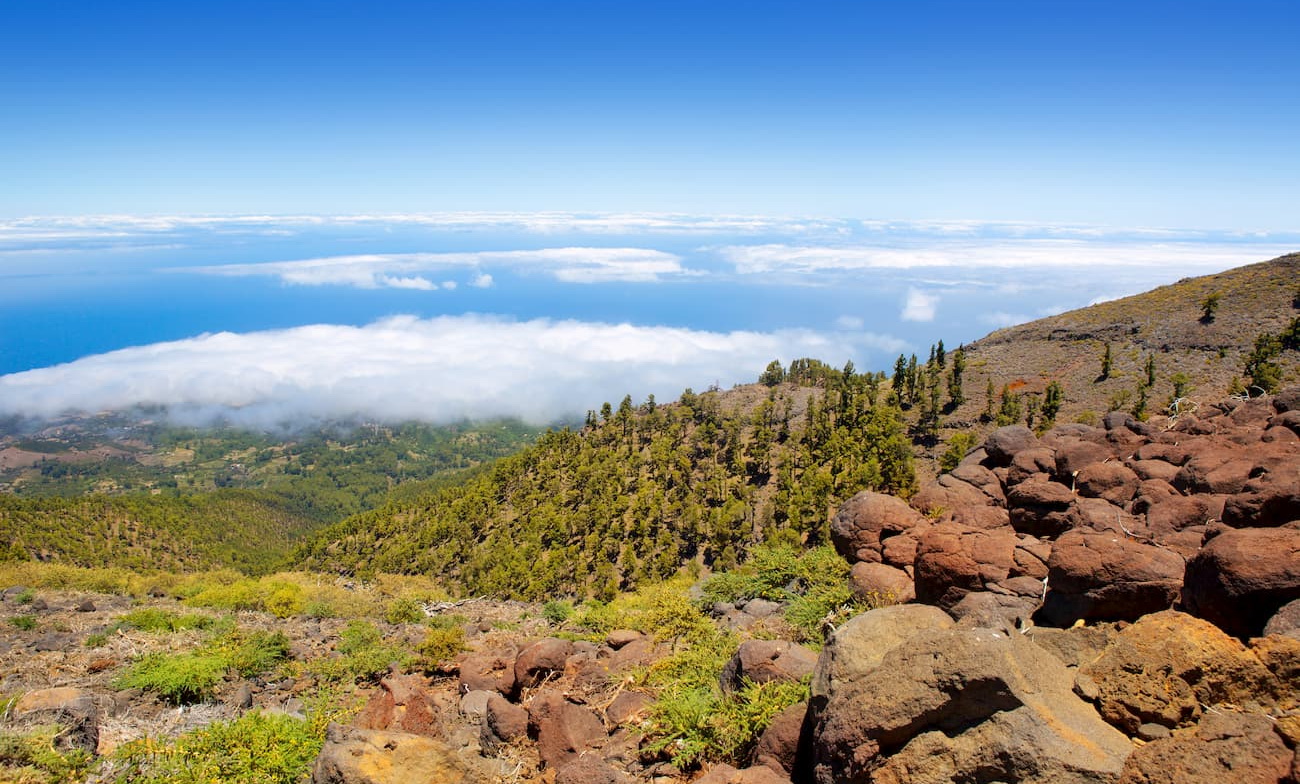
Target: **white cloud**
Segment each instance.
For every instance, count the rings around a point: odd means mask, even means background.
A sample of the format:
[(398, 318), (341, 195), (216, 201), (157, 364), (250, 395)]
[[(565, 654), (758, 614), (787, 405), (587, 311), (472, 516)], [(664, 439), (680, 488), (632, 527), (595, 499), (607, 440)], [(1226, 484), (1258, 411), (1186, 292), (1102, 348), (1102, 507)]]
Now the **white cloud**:
[(836, 327), (843, 330), (859, 330), (863, 328), (865, 324), (864, 320), (859, 317), (847, 315), (842, 315), (835, 320)]
[(470, 283), (470, 285), (477, 288), (491, 288), (494, 284), (494, 280), (491, 274), (485, 273), (479, 273)]
[(900, 317), (905, 321), (928, 322), (935, 320), (936, 308), (939, 300), (938, 296), (927, 293), (912, 287), (908, 292)]
[(805, 246), (778, 244), (725, 246), (717, 251), (740, 274), (855, 272), (879, 269), (956, 268), (982, 269), (1139, 267), (1182, 268), (1193, 274), (1256, 262), (1287, 252), (1286, 247), (1231, 243), (1181, 242), (1116, 242), (1108, 241), (993, 238), (975, 241), (938, 241), (900, 246)]
[(226, 414), (246, 423), (268, 426), (286, 421), (357, 416), (387, 420), (447, 421), (465, 417), (516, 415), (536, 421), (551, 421), (630, 394), (639, 398), (651, 393), (667, 401), (685, 389), (752, 381), (770, 360), (813, 356), (838, 365), (872, 351), (896, 352), (903, 343), (889, 336), (825, 334), (804, 330), (720, 333), (677, 328), (551, 320), (515, 321), (483, 316), (442, 317), (425, 320), (400, 315), (363, 326), (319, 325), (242, 334), (225, 332), (115, 351), (56, 366), (0, 376), (0, 414), (51, 416), (70, 410), (124, 409), (136, 404), (159, 404), (190, 420)]
[[(407, 289), (428, 291), (437, 290), (440, 286), (426, 278), (415, 276), (406, 277), (381, 275), (376, 277), (376, 281), (382, 286), (390, 288)], [(454, 281), (450, 288), (455, 288)]]
[[(286, 283), (300, 285), (344, 285), (368, 289), (391, 287), (431, 289), (439, 288), (426, 278), (410, 277), (410, 273), (440, 271), (458, 268), (477, 270), (483, 267), (503, 267), (525, 272), (540, 272), (566, 283), (656, 282), (672, 277), (692, 274), (677, 255), (652, 249), (572, 247), (534, 250), (439, 253), (371, 254), (325, 257), (288, 261), (175, 268), (171, 271), (227, 276), (274, 276)], [(482, 288), (491, 285), (492, 277), (479, 271), (472, 284)]]

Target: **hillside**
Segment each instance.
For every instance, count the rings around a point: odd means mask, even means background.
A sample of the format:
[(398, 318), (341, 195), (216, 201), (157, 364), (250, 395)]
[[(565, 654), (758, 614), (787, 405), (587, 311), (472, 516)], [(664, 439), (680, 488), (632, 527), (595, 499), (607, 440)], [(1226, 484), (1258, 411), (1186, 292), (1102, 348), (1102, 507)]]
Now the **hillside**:
[(190, 571), (223, 566), (257, 574), (276, 568), (295, 545), (308, 533), (399, 496), (423, 493), (534, 440), (540, 429), (509, 420), (435, 426), (415, 423), (393, 426), (337, 426), (280, 434), (237, 429), (175, 427), (125, 414), (104, 414), (23, 428), (14, 424), (0, 436), (0, 490), (0, 534), (4, 559), (53, 561), (82, 565)]
[(290, 547), (321, 524), (275, 495), (260, 491), (224, 490), (185, 498), (153, 496), (95, 496), (84, 498), (20, 498), (0, 493), (0, 560), (40, 560), (87, 566), (113, 566), (145, 571), (160, 569), (187, 571), (225, 567), (251, 573), (266, 573), (280, 564)]
[(461, 592), (534, 599), (565, 595), (610, 597), (618, 590), (673, 575), (685, 562), (724, 568), (735, 564), (757, 542), (779, 536), (816, 543), (827, 541), (829, 511), (866, 487), (908, 494), (915, 486), (912, 449), (899, 408), (889, 403), (884, 376), (837, 371), (812, 360), (797, 360), (787, 381), (768, 373), (767, 384), (696, 394), (688, 389), (677, 403), (608, 406), (581, 430), (549, 432), (535, 446), (497, 462), (491, 470), (465, 484), (393, 502), (323, 531), (300, 549), (301, 567), (341, 573), (404, 572), (439, 575)]
[[(1063, 387), (1064, 399), (1059, 417), (1063, 421), (1094, 417), (1113, 408), (1131, 408), (1137, 403), (1148, 360), (1154, 357), (1155, 383), (1148, 392), (1148, 411), (1154, 413), (1164, 408), (1173, 394), (1175, 373), (1187, 376), (1187, 397), (1200, 401), (1216, 401), (1235, 390), (1234, 379), (1242, 380), (1245, 363), (1261, 333), (1279, 334), (1300, 314), (1300, 253), (1211, 275), (1187, 279), (1154, 290), (997, 331), (966, 347), (969, 357), (968, 403), (953, 414), (951, 425), (958, 427), (975, 423), (985, 406), (984, 388), (990, 380), (999, 392), (1004, 384), (1023, 394), (1041, 396), (1052, 380)], [(1277, 357), (1284, 379), (1294, 380), (1300, 372), (1300, 353), (1289, 351)], [(1114, 364), (1108, 377), (1102, 379), (1100, 366), (1109, 343)], [(1212, 321), (1204, 318), (1204, 302), (1215, 294), (1218, 298)]]

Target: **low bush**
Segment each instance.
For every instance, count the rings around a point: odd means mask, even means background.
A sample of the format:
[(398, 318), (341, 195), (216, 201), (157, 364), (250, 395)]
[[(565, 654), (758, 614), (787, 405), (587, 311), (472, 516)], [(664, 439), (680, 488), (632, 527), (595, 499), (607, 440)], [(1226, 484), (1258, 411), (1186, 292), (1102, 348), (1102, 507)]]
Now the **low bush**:
[(219, 654), (207, 653), (150, 653), (137, 660), (115, 683), (117, 689), (139, 688), (155, 693), (174, 704), (184, 704), (202, 701), (210, 697), (216, 685), (223, 680), (229, 667), (227, 659)]
[(36, 617), (29, 615), (20, 615), (8, 618), (8, 623), (19, 630), (26, 631), (30, 631), (38, 628), (39, 623)]
[(93, 759), (89, 752), (79, 749), (61, 749), (56, 742), (64, 730), (56, 725), (45, 725), (32, 728), (22, 733), (5, 731), (0, 733), (0, 781), (22, 784), (71, 784), (84, 781), (91, 770)]
[(194, 613), (184, 615), (160, 608), (143, 608), (123, 614), (118, 620), (121, 625), (146, 632), (167, 633), (208, 628), (213, 625), (214, 619), (204, 614)]
[(416, 649), (423, 669), (430, 671), (438, 671), (458, 654), (468, 649), (465, 631), (462, 626), (456, 625), (442, 628), (430, 628), (425, 638)]
[(341, 638), (336, 648), (338, 656), (321, 658), (311, 662), (308, 668), (316, 677), (327, 682), (338, 682), (376, 680), (388, 671), (390, 665), (395, 664), (402, 668), (410, 666), (416, 658), (413, 653), (399, 646), (387, 644), (378, 629), (372, 624), (365, 621), (355, 620), (350, 622), (341, 633)]
[(311, 722), (284, 714), (250, 712), (232, 722), (217, 722), (167, 743), (148, 739), (125, 744), (116, 756), (125, 767), (125, 780), (138, 784), (208, 784), (213, 781), (234, 784), (295, 784), (306, 779), (312, 762), (322, 746), (323, 737), (313, 730)]

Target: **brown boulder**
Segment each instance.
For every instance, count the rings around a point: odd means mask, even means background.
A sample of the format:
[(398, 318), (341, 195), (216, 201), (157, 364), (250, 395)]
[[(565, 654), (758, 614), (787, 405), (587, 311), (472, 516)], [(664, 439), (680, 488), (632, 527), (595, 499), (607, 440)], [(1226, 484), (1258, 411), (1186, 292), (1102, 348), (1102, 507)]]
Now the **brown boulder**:
[(1229, 633), (1239, 636), (1258, 635), (1268, 621), (1283, 605), (1300, 598), (1300, 530), (1288, 528), (1250, 528), (1225, 531), (1212, 539), (1187, 565), (1184, 583), (1183, 599), (1188, 611), (1211, 621)]
[(1292, 763), (1292, 754), (1273, 730), (1271, 719), (1263, 715), (1220, 711), (1208, 714), (1194, 730), (1178, 734), (1138, 747), (1125, 764), (1119, 784), (1280, 784), (1288, 778)]
[(1012, 781), (1042, 784), (1114, 781), (1131, 747), (1124, 737), (1101, 721), (1093, 710), (1071, 693), (1072, 676), (1063, 664), (1019, 635), (976, 629), (921, 631), (883, 653), (874, 667), (844, 679), (821, 700), (814, 698), (810, 720), (814, 780), (820, 784), (847, 782), (893, 782)]
[(35, 724), (56, 724), (63, 728), (56, 741), (58, 747), (66, 749), (73, 748), (95, 753), (99, 738), (99, 713), (91, 692), (74, 687), (57, 687), (26, 692), (13, 705), (10, 712), (13, 719), (26, 725)]
[(1145, 616), (1120, 632), (1097, 660), (1081, 667), (1079, 675), (1081, 688), (1096, 697), (1098, 709), (1107, 721), (1133, 736), (1144, 722), (1172, 728), (1189, 726), (1199, 720), (1203, 706), (1230, 705), (1258, 708), (1272, 703), (1279, 688), (1276, 680), (1250, 651), (1210, 623), (1172, 610)]
[(881, 543), (888, 538), (927, 522), (925, 517), (896, 497), (864, 490), (842, 504), (832, 521), (831, 529), (832, 541), (837, 551), (853, 564), (859, 561), (881, 562)]
[(766, 766), (783, 775), (790, 776), (794, 771), (800, 747), (808, 706), (806, 701), (787, 708), (776, 715), (759, 737), (751, 758), (751, 764), (757, 766)]
[(1300, 477), (1292, 478), (1278, 476), (1265, 482), (1252, 481), (1247, 484), (1245, 492), (1228, 498), (1225, 502), (1222, 517), (1223, 522), (1235, 527), (1276, 527), (1300, 519)]
[(1192, 458), (1178, 473), (1171, 482), (1175, 488), (1186, 494), (1203, 493), (1235, 494), (1241, 492), (1255, 467), (1255, 461), (1237, 451), (1220, 448), (1208, 450)]
[(782, 640), (750, 640), (742, 643), (724, 668), (720, 676), (720, 685), (725, 692), (741, 690), (746, 682), (765, 683), (777, 681), (797, 682), (812, 674), (818, 658), (816, 653), (795, 643)]
[(823, 699), (833, 692), (850, 690), (859, 677), (879, 667), (884, 654), (924, 631), (949, 629), (955, 626), (953, 619), (940, 609), (928, 605), (908, 604), (880, 608), (857, 615), (838, 628), (823, 649), (815, 670), (811, 691), (814, 699)]
[(1047, 447), (1036, 447), (1031, 449), (1027, 449), (1016, 454), (1008, 468), (1006, 482), (1008, 486), (1018, 484), (1032, 477), (1040, 475), (1048, 476), (1055, 471), (1055, 452)]
[(521, 689), (534, 687), (553, 672), (563, 672), (568, 658), (573, 653), (573, 643), (567, 640), (552, 638), (546, 638), (532, 644), (520, 651), (514, 663), (514, 673), (516, 684), (516, 693)]
[(1090, 465), (1082, 469), (1076, 478), (1076, 485), (1079, 495), (1091, 498), (1101, 498), (1115, 504), (1122, 505), (1133, 499), (1141, 482), (1136, 472), (1119, 462), (1103, 462)]
[(988, 436), (983, 445), (991, 464), (999, 466), (1008, 466), (1018, 452), (1036, 447), (1038, 443), (1038, 439), (1033, 432), (1023, 425), (1011, 425), (999, 428)]
[(1104, 462), (1115, 457), (1110, 447), (1090, 441), (1068, 439), (1063, 441), (1056, 447), (1055, 458), (1055, 475), (1063, 481), (1070, 482), (1084, 469), (1091, 465)]
[(443, 741), (425, 736), (377, 730), (368, 730), (330, 725), (325, 743), (314, 764), (311, 780), (313, 784), (486, 784), (498, 780), (503, 771), (494, 769), (489, 761), (453, 748)]
[(517, 653), (512, 651), (485, 651), (471, 653), (462, 658), (459, 669), (459, 684), (462, 691), (493, 690), (505, 695), (514, 694), (516, 685), (514, 664)]
[(999, 506), (1005, 504), (1005, 497), (1001, 483), (994, 472), (983, 466), (976, 464), (960, 465), (949, 473), (938, 478), (941, 484), (959, 482), (978, 489), (986, 498), (988, 503), (992, 503)]
[(1079, 530), (1064, 534), (1055, 542), (1049, 562), (1048, 592), (1039, 617), (1051, 625), (1068, 626), (1079, 620), (1135, 620), (1146, 614), (1170, 608), (1179, 597), (1185, 563), (1180, 556), (1165, 549), (1132, 541), (1121, 535)]
[(1141, 480), (1157, 479), (1169, 482), (1177, 475), (1179, 468), (1169, 463), (1158, 460), (1133, 460), (1126, 464)]
[(1068, 511), (1075, 497), (1074, 493), (1065, 485), (1043, 478), (1031, 478), (1013, 487), (1007, 495), (1010, 523), (1016, 531), (1036, 536), (1056, 536), (1069, 529)]
[(983, 589), (986, 584), (999, 582), (1011, 576), (1015, 564), (1014, 553), (1017, 543), (1016, 535), (1009, 530), (983, 530), (966, 528), (953, 524), (943, 524), (930, 527), (920, 539), (914, 569), (915, 590), (918, 601), (946, 608), (953, 606), (969, 591)]
[(859, 562), (853, 566), (850, 575), (850, 584), (855, 596), (867, 603), (901, 603), (910, 601), (916, 597), (912, 578), (902, 569), (879, 563)]
[(603, 722), (590, 708), (571, 702), (558, 692), (548, 691), (535, 696), (528, 709), (528, 723), (531, 735), (535, 735), (539, 757), (545, 766), (557, 768), (575, 759), (584, 752), (598, 748), (608, 737)]
[(499, 694), (494, 693), (488, 700), (480, 730), (480, 743), (485, 749), (492, 751), (510, 743), (526, 738), (528, 734), (528, 712), (523, 707), (510, 702)]
[(556, 772), (555, 784), (631, 784), (635, 780), (626, 773), (616, 769), (598, 756), (593, 754), (584, 754), (560, 767)]

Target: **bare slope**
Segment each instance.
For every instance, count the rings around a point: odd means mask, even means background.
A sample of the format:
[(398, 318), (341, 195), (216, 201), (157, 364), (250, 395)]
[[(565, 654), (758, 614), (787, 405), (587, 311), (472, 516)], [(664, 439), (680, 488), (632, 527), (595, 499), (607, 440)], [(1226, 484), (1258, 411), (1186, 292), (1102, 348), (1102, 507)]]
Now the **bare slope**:
[[(1022, 393), (1041, 394), (1052, 380), (1064, 387), (1065, 401), (1058, 419), (1066, 422), (1088, 412), (1103, 413), (1115, 405), (1127, 409), (1135, 399), (1149, 357), (1155, 357), (1156, 382), (1149, 396), (1153, 414), (1163, 408), (1173, 390), (1172, 375), (1182, 372), (1191, 380), (1190, 398), (1214, 401), (1227, 394), (1235, 378), (1241, 378), (1244, 361), (1260, 332), (1279, 333), (1300, 311), (1294, 306), (1300, 279), (1299, 253), (1213, 275), (1187, 279), (1137, 295), (1104, 303), (998, 331), (968, 346), (967, 403), (958, 410), (952, 425), (974, 421), (984, 408), (986, 382), (991, 379), (999, 392), (1005, 383)], [(1300, 372), (1297, 353), (1285, 351), (1280, 358), (1284, 383), (1294, 382)], [(1203, 320), (1203, 302), (1216, 293), (1219, 303), (1213, 320)], [(1109, 377), (1101, 378), (1102, 356), (1109, 342), (1114, 363)]]

